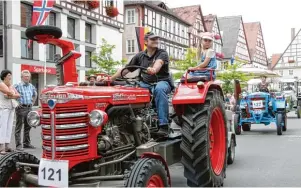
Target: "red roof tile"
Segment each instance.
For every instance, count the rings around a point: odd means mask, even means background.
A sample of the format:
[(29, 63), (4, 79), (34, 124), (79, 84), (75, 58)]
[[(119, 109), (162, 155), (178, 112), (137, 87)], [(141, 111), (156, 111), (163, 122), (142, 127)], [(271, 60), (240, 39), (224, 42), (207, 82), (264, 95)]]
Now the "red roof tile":
[(212, 32), (213, 26), (215, 25), (213, 25), (216, 18), (216, 15), (209, 14), (209, 15), (204, 16), (204, 18), (205, 26), (208, 32)]
[(272, 60), (271, 65), (271, 69), (273, 69), (281, 57), (282, 54), (272, 54)]
[[(182, 7), (174, 8), (171, 10), (184, 20), (191, 24), (191, 25), (195, 25), (194, 24), (198, 15), (201, 14), (202, 20), (203, 18), (202, 12), (201, 10), (201, 6), (199, 5), (193, 5), (191, 6)], [(191, 26), (189, 29), (190, 33), (192, 29), (192, 27)]]
[(256, 52), (257, 35), (260, 28), (260, 23), (258, 22), (254, 22), (252, 23), (244, 23), (245, 33), (246, 31), (246, 37), (248, 42), (250, 57), (252, 59)]

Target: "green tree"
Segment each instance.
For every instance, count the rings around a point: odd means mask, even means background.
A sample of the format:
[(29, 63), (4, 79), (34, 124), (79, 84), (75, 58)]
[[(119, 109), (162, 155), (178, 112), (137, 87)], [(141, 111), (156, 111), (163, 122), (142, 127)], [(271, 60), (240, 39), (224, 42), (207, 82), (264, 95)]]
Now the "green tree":
[(174, 62), (174, 66), (177, 70), (181, 71), (179, 72), (174, 74), (173, 76), (175, 80), (181, 78), (183, 74), (187, 71), (187, 69), (191, 67), (195, 67), (197, 64), (198, 63), (196, 59), (197, 50), (193, 48), (189, 48), (187, 51), (186, 55), (184, 60), (175, 60)]
[(126, 60), (117, 61), (113, 59), (112, 55), (114, 48), (115, 50), (115, 45), (112, 45), (108, 43), (105, 39), (102, 39), (102, 43), (100, 47), (98, 52), (93, 54), (91, 58), (92, 61), (96, 63), (97, 67), (93, 68), (90, 70), (88, 72), (89, 76), (90, 74), (105, 73), (111, 75), (116, 72), (116, 67), (122, 65), (126, 64)]
[(232, 65), (230, 65), (227, 61), (225, 64), (225, 71), (223, 71), (217, 74), (217, 79), (218, 79), (224, 82), (222, 85), (223, 91), (225, 93), (233, 93), (234, 91), (234, 80), (239, 80), (241, 85), (241, 88), (245, 87), (248, 80), (252, 78), (251, 75), (252, 74), (248, 75), (245, 73), (238, 71), (238, 69), (245, 65), (245, 62), (240, 60), (236, 59), (234, 64)]

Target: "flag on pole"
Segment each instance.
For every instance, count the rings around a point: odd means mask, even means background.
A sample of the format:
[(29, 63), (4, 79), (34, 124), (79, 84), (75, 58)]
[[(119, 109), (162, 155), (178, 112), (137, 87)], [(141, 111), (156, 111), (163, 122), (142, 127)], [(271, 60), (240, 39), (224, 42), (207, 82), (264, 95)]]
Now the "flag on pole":
[[(55, 0), (35, 0), (33, 4), (32, 19), (32, 26), (38, 25), (42, 25), (45, 21), (51, 11), (52, 10), (55, 3)], [(28, 45), (28, 47), (30, 47), (32, 42), (33, 41), (29, 40)]]
[(139, 51), (144, 51), (146, 49), (144, 39), (145, 34), (151, 30), (147, 27), (137, 27), (135, 29), (136, 31), (136, 35), (138, 43)]

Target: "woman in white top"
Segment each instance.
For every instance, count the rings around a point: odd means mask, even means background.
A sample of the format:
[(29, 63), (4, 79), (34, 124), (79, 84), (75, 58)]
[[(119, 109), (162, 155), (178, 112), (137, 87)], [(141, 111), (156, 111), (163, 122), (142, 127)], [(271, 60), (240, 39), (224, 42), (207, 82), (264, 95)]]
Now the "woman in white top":
[(14, 88), (11, 83), (12, 74), (11, 71), (7, 70), (3, 70), (1, 73), (1, 77), (0, 90), (0, 154), (6, 154), (6, 152), (11, 152), (12, 150), (9, 146), (11, 139), (12, 130), (14, 118), (15, 110), (18, 104), (16, 100), (16, 99), (20, 97), (18, 93)]

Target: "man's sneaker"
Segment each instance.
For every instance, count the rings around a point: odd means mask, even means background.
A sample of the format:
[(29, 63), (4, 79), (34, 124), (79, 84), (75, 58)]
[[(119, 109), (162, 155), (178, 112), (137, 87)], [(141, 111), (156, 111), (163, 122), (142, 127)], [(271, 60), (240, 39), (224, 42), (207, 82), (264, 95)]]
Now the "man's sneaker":
[(23, 147), (21, 146), (23, 145), (18, 145), (20, 146), (16, 146), (16, 150), (19, 151), (24, 151)]
[(34, 145), (29, 144), (28, 145), (24, 145), (23, 147), (29, 149), (35, 149), (37, 147), (32, 146)]

